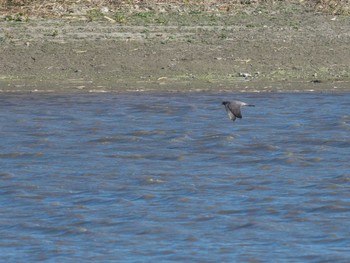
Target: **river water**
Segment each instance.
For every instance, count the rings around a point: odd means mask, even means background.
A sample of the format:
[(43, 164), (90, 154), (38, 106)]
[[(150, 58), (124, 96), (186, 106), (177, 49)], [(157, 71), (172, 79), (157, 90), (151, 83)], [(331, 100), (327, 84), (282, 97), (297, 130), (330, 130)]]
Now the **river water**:
[[(0, 258), (2, 262), (42, 261), (47, 262), (172, 262), (350, 262), (350, 93), (290, 93), (172, 93), (14, 94), (0, 94), (1, 141), (0, 151)], [(237, 99), (257, 105), (243, 109), (243, 119), (231, 122), (220, 102), (231, 99)]]

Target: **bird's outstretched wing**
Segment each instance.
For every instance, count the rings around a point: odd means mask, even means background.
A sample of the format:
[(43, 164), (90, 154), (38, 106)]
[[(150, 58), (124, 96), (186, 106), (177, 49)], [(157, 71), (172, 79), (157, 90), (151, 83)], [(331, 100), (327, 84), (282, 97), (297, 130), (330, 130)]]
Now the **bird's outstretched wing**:
[(233, 121), (235, 121), (236, 117), (228, 108), (227, 111), (229, 118)]
[(225, 107), (225, 109), (229, 117), (232, 121), (235, 121), (236, 117), (233, 111), (230, 107), (229, 104), (226, 104)]
[(235, 117), (240, 118), (242, 118), (240, 107), (240, 105), (235, 103), (229, 103), (228, 106), (229, 109)]
[(249, 104), (244, 102), (235, 100), (236, 101), (223, 101), (222, 104), (225, 105), (225, 110), (227, 111), (229, 118), (233, 121), (235, 121), (236, 118), (242, 118), (241, 109), (242, 106), (254, 106), (253, 104)]

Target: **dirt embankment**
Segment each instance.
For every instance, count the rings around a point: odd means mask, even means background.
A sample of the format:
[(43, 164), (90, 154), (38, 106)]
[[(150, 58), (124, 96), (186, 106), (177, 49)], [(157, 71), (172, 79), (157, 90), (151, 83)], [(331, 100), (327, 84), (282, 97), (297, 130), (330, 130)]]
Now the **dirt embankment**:
[(350, 16), (320, 14), (291, 6), (277, 11), (266, 8), (249, 12), (230, 13), (226, 12), (201, 12), (171, 13), (144, 11), (136, 13), (129, 17), (117, 13), (109, 14), (107, 9), (98, 20), (70, 18), (50, 19), (31, 18), (25, 21), (17, 21), (13, 19), (3, 19), (0, 23), (0, 91), (52, 90), (56, 91), (107, 90), (123, 91), (130, 90), (192, 91), (197, 90), (255, 91), (324, 90), (350, 91)]

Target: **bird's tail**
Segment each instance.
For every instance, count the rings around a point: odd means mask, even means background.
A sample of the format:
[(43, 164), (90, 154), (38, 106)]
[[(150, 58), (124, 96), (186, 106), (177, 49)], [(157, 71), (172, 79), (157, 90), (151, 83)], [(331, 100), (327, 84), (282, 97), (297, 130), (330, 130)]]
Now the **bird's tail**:
[(255, 105), (253, 104), (246, 104), (245, 106), (255, 107)]

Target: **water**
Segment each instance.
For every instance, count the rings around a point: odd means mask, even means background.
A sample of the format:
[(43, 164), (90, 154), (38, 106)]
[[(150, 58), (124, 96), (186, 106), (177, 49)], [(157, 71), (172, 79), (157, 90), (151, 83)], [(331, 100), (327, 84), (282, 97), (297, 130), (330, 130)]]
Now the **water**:
[[(126, 94), (109, 93), (105, 94), (0, 94), (1, 113), (0, 179), (0, 259), (4, 262), (38, 261), (51, 262), (117, 262), (165, 262), (169, 261), (192, 262), (278, 262), (350, 262), (350, 163), (350, 94), (293, 94), (271, 93), (257, 94), (203, 93), (181, 94)], [(234, 98), (256, 104), (256, 108), (243, 108), (243, 120), (230, 122), (220, 101)]]

